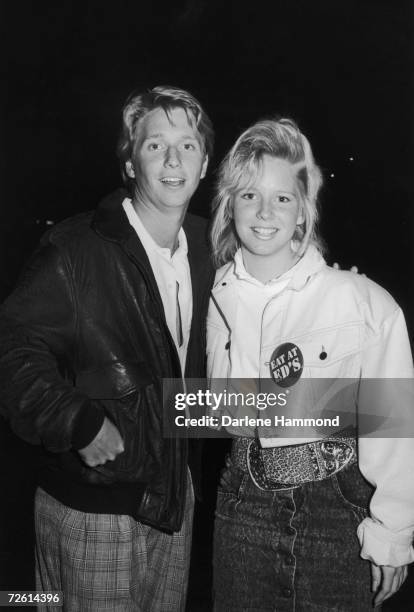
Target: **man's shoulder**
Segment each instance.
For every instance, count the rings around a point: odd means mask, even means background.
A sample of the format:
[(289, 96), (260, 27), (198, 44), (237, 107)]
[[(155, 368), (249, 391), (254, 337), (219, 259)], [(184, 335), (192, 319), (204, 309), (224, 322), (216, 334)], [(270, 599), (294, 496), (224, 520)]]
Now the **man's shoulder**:
[(95, 211), (89, 211), (87, 212), (81, 213), (65, 219), (59, 222), (43, 236), (42, 241), (57, 244), (64, 244), (80, 238), (86, 234), (89, 234), (91, 227), (91, 221)]
[(71, 258), (78, 256), (81, 252), (90, 251), (94, 239), (94, 233), (91, 227), (91, 222), (95, 211), (88, 211), (70, 217), (59, 222), (46, 232), (42, 237), (39, 244), (40, 252), (64, 253)]
[(121, 189), (117, 189), (102, 199), (96, 209), (91, 210), (74, 215), (59, 222), (44, 235), (42, 239), (42, 244), (53, 244), (60, 247), (85, 244), (86, 245), (91, 244), (91, 241), (98, 239), (94, 226), (97, 219), (107, 218), (109, 212), (115, 214), (117, 220), (119, 217), (118, 211), (126, 192)]

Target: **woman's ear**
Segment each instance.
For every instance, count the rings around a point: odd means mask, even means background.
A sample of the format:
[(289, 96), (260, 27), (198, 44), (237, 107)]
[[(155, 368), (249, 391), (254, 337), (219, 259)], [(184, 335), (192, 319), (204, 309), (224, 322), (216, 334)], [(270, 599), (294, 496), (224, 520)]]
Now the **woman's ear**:
[(305, 221), (305, 212), (304, 207), (305, 206), (301, 205), (298, 214), (297, 221), (297, 225), (300, 225), (304, 223)]

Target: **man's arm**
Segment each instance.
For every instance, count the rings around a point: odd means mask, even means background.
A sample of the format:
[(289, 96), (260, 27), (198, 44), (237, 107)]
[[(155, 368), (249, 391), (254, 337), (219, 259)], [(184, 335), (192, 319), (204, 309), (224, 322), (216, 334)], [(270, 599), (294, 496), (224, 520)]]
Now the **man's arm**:
[(2, 411), (16, 433), (25, 440), (37, 444), (42, 443), (49, 451), (62, 452), (73, 449), (84, 449), (84, 459), (95, 461), (87, 450), (91, 443), (105, 447), (109, 443), (109, 452), (116, 454), (120, 440), (113, 441), (113, 435), (108, 437), (108, 429), (114, 434), (113, 428), (106, 421), (103, 407), (99, 401), (93, 400), (74, 388), (70, 381), (65, 380), (61, 373), (76, 359), (76, 330), (77, 320), (76, 295), (69, 263), (56, 245), (45, 240), (28, 265), (15, 290), (0, 309), (0, 387)]

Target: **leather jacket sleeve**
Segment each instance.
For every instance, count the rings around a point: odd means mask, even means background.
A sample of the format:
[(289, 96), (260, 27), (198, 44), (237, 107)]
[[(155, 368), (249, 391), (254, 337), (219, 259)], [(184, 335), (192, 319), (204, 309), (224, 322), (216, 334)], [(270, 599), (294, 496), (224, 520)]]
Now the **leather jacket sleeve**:
[(75, 343), (77, 320), (76, 296), (73, 290), (72, 273), (68, 259), (60, 249), (46, 238), (28, 264), (15, 290), (0, 308), (0, 410), (19, 437), (33, 444), (43, 444), (46, 449), (53, 452), (62, 452), (86, 447), (95, 437), (103, 423), (104, 410), (98, 401), (90, 399), (72, 385), (71, 379), (76, 362)]

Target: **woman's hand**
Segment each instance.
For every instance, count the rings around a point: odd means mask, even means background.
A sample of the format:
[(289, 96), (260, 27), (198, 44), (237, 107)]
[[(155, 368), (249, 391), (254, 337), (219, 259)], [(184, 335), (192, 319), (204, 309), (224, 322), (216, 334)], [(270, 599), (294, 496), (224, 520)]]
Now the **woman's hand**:
[(378, 606), (395, 593), (396, 593), (404, 582), (407, 576), (407, 564), (399, 567), (393, 567), (385, 565), (379, 566), (371, 562), (372, 586), (372, 590), (375, 594), (374, 601), (373, 600), (374, 606)]

